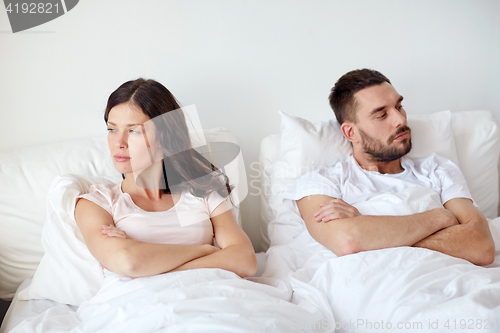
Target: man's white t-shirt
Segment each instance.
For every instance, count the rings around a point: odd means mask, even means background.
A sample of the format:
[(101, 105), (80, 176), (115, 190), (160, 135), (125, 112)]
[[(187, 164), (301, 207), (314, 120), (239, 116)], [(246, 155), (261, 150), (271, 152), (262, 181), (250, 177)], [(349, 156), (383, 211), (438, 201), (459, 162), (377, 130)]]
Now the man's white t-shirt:
[(335, 198), (339, 198), (351, 205), (368, 200), (378, 195), (391, 191), (396, 193), (410, 187), (425, 187), (434, 189), (439, 195), (443, 204), (454, 198), (467, 198), (472, 199), (464, 177), (458, 166), (451, 161), (437, 154), (432, 154), (428, 157), (417, 159), (411, 159), (407, 157), (401, 157), (401, 165), (404, 171), (396, 174), (382, 174), (376, 171), (369, 171), (361, 168), (351, 154), (345, 161), (339, 162), (333, 166), (326, 166), (302, 175), (288, 190), (283, 200), (284, 204), (300, 216), (298, 208), (295, 201), (310, 195), (325, 195)]

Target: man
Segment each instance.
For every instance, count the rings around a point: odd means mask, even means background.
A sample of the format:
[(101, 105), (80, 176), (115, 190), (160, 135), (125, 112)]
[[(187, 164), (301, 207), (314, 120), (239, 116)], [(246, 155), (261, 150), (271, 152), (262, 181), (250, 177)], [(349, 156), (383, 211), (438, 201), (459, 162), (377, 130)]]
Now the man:
[[(350, 72), (341, 77), (332, 89), (330, 101), (344, 136), (352, 143), (353, 153), (347, 160), (309, 173), (299, 178), (288, 194), (288, 199), (295, 198), (297, 207), (312, 237), (339, 256), (370, 250), (402, 246), (423, 247), (467, 260), (477, 265), (486, 265), (493, 262), (495, 248), (486, 218), (474, 205), (463, 175), (455, 164), (441, 156), (434, 154), (426, 158), (414, 160), (404, 156), (411, 150), (411, 131), (407, 124), (406, 113), (402, 104), (403, 98), (384, 75), (374, 70), (363, 69)], [(352, 205), (388, 191), (398, 192), (412, 186), (422, 186), (435, 189), (439, 194), (444, 207), (412, 215), (402, 216), (363, 216)], [(317, 189), (317, 194), (311, 195), (310, 188)]]

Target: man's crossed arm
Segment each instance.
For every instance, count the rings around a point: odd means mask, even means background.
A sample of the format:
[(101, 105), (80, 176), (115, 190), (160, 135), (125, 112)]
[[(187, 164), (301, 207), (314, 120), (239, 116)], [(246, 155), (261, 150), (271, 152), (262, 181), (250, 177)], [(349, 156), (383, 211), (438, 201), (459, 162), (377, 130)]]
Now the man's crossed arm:
[(495, 247), (486, 218), (473, 204), (471, 200), (463, 198), (452, 199), (445, 203), (444, 207), (417, 214), (402, 216), (378, 216), (360, 215), (357, 209), (341, 200), (322, 195), (311, 195), (297, 201), (297, 205), (308, 230), (312, 237), (339, 256), (370, 250), (402, 246), (413, 246), (426, 248), (467, 260), (477, 265), (486, 265), (493, 262)]

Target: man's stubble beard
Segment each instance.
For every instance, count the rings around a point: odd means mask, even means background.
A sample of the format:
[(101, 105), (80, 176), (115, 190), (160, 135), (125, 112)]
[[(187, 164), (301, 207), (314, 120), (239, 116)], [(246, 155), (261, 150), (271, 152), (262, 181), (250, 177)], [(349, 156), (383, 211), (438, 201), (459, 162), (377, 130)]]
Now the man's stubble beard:
[[(362, 140), (362, 147), (365, 153), (372, 157), (373, 161), (380, 162), (390, 162), (398, 159), (409, 153), (412, 147), (411, 138), (411, 129), (407, 126), (403, 126), (394, 134), (389, 138), (386, 147), (379, 141), (370, 136), (360, 129), (360, 133)], [(406, 131), (410, 131), (410, 137), (402, 141), (407, 140), (406, 144), (402, 147), (387, 147), (392, 143), (396, 137)]]

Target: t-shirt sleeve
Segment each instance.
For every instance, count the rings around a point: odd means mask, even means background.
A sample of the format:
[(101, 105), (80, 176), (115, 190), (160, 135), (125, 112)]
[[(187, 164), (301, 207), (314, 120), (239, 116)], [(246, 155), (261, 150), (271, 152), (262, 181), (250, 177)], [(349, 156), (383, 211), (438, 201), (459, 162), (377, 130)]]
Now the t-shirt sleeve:
[(213, 212), (219, 205), (224, 204), (224, 206), (225, 210), (224, 211), (228, 210), (232, 209), (232, 204), (230, 200), (230, 196), (224, 197), (221, 196), (217, 191), (213, 191), (206, 199), (206, 201), (209, 212), (210, 217), (212, 217)]
[(287, 190), (283, 198), (283, 204), (300, 216), (300, 212), (296, 203), (296, 201), (310, 195), (326, 195), (335, 198), (340, 198), (342, 197), (340, 182), (342, 171), (342, 163), (338, 162), (335, 166), (325, 167), (306, 173), (298, 178)]
[(477, 206), (471, 195), (465, 179), (461, 171), (457, 165), (448, 159), (437, 154), (433, 154), (432, 161), (435, 164), (434, 175), (439, 181), (441, 190), (440, 194), (443, 205), (448, 201), (455, 198), (467, 198), (473, 200), (475, 206)]
[(98, 205), (107, 211), (111, 215), (113, 215), (112, 211), (113, 201), (113, 194), (109, 186), (103, 185), (91, 185), (89, 192), (90, 193), (82, 194), (77, 198), (83, 198), (88, 200)]

